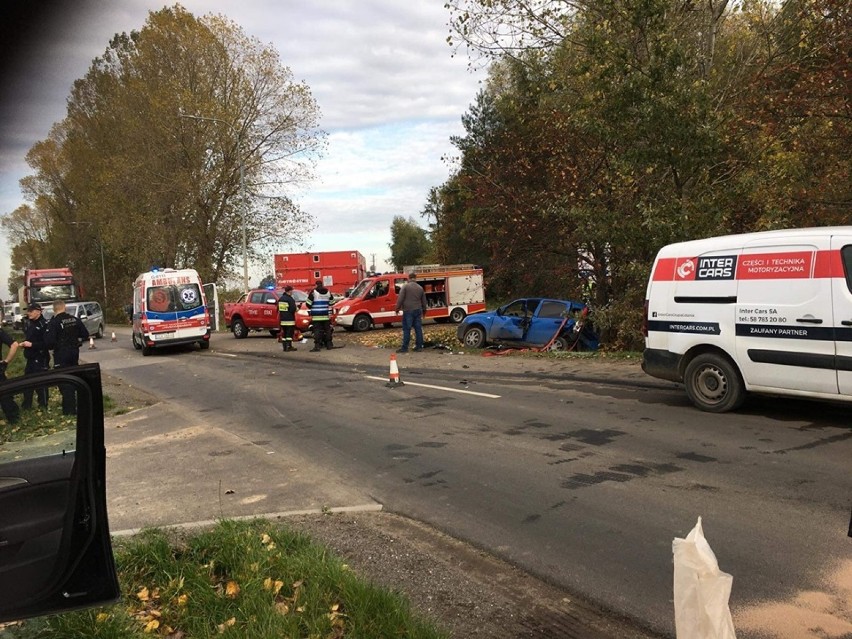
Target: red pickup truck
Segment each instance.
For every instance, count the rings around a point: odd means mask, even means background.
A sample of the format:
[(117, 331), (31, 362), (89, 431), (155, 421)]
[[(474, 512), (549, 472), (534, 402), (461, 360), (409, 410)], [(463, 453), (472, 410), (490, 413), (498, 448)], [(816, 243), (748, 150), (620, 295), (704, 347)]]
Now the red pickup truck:
[[(240, 297), (238, 301), (224, 304), (224, 316), (226, 327), (230, 329), (238, 340), (247, 337), (250, 331), (267, 331), (274, 336), (279, 332), (278, 299), (284, 290), (260, 289), (253, 289)], [(296, 319), (296, 329), (301, 332), (307, 331), (310, 324), (310, 318), (307, 310), (301, 306), (307, 298), (305, 291), (293, 290), (291, 294), (299, 306)]]

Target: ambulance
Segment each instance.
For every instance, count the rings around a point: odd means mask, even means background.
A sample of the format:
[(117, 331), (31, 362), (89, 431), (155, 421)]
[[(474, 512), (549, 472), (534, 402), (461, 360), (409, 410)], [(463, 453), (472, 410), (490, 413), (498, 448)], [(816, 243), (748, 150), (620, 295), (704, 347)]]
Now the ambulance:
[(135, 348), (145, 356), (151, 355), (154, 348), (184, 344), (198, 344), (201, 349), (208, 349), (210, 344), (211, 323), (201, 279), (195, 270), (167, 268), (140, 274), (134, 282), (133, 295), (133, 322), (132, 341)]
[(404, 273), (390, 273), (366, 278), (359, 283), (349, 296), (334, 305), (334, 322), (348, 330), (363, 331), (376, 324), (387, 326), (402, 321), (402, 315), (396, 313), (395, 307), (399, 291), (408, 280), (408, 273), (417, 272), (417, 281), (424, 289), (428, 307), (423, 319), (433, 319), (438, 322), (460, 323), (467, 315), (485, 310), (483, 272), (480, 267), (464, 264), (460, 265), (429, 265), (406, 267)]
[(643, 330), (646, 340), (642, 367), (652, 376), (684, 384), (688, 396), (698, 409), (720, 413), (738, 408), (749, 392), (833, 400), (852, 401), (852, 226), (771, 231), (711, 238), (674, 244), (662, 248), (657, 255), (647, 289)]

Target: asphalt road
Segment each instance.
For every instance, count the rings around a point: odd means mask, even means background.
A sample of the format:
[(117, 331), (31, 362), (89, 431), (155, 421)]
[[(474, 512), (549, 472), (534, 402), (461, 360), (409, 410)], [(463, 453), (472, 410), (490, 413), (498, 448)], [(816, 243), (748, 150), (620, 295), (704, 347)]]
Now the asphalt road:
[[(740, 413), (717, 416), (695, 411), (679, 388), (619, 382), (585, 381), (520, 370), (480, 372), (474, 365), (463, 373), (441, 370), (439, 352), (418, 354), (420, 364), (406, 366), (404, 388), (385, 388), (386, 372), (369, 365), (335, 362), (331, 354), (263, 357), (232, 347), (233, 337), (221, 334), (209, 352), (165, 352), (144, 358), (124, 339), (114, 344), (105, 340), (84, 358), (187, 411), (198, 413), (247, 441), (261, 441), (312, 462), (316, 475), (360, 490), (390, 510), (419, 519), (504, 557), (535, 574), (664, 634), (672, 635), (672, 538), (685, 536), (701, 515), (705, 533), (724, 570), (735, 576), (731, 607), (743, 614), (825, 588), (835, 570), (850, 558), (850, 540), (845, 537), (852, 493), (852, 433), (848, 406), (775, 399), (752, 399)], [(268, 337), (269, 351), (278, 350)]]

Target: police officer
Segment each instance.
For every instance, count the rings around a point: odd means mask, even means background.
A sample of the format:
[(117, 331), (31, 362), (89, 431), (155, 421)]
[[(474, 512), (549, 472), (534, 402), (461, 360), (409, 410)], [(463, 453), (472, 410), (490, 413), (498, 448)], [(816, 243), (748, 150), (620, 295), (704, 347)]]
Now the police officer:
[(284, 290), (278, 301), (279, 320), (281, 331), (283, 350), (285, 352), (298, 350), (293, 347), (293, 341), (295, 330), (295, 323), (297, 304), (291, 293), (294, 287), (287, 285)]
[[(31, 303), (27, 308), (27, 321), (25, 331), (25, 340), (20, 344), (24, 349), (24, 355), (26, 362), (24, 375), (46, 371), (49, 367), (50, 354), (45, 343), (45, 335), (47, 323), (42, 314), (42, 306), (37, 303)], [(38, 404), (41, 408), (46, 408), (48, 403), (48, 389), (40, 386), (36, 391)], [(32, 408), (33, 390), (25, 390), (23, 394), (22, 408), (27, 410)]]
[[(19, 344), (10, 335), (0, 328), (0, 381), (6, 380), (6, 369), (18, 350)], [(3, 393), (0, 397), (0, 406), (9, 425), (17, 423), (20, 417), (20, 409), (11, 396)], [(2, 357), (2, 345), (6, 345), (9, 349), (7, 357)]]
[[(46, 346), (54, 351), (54, 368), (60, 369), (79, 365), (79, 352), (80, 344), (88, 338), (89, 334), (85, 326), (80, 319), (65, 312), (66, 305), (64, 301), (58, 300), (53, 303), (54, 317), (48, 322), (45, 337)], [(76, 415), (76, 392), (72, 386), (60, 384), (60, 391), (62, 395), (62, 401), (63, 415)]]
[(322, 280), (316, 280), (316, 286), (309, 295), (306, 303), (310, 310), (311, 319), (313, 327), (314, 339), (314, 348), (310, 350), (313, 352), (320, 351), (323, 344), (329, 350), (333, 349), (330, 319), (331, 319), (331, 293), (323, 284)]

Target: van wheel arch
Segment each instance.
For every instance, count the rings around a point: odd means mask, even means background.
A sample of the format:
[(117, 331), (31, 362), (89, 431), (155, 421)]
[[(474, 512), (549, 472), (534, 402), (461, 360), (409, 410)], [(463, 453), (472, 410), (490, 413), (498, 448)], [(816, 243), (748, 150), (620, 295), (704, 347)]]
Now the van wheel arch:
[(682, 359), (681, 375), (688, 397), (697, 408), (707, 412), (720, 413), (734, 410), (742, 405), (746, 397), (746, 389), (742, 375), (734, 360), (723, 351), (718, 349), (704, 349), (691, 352)]

